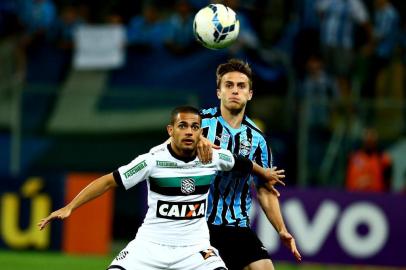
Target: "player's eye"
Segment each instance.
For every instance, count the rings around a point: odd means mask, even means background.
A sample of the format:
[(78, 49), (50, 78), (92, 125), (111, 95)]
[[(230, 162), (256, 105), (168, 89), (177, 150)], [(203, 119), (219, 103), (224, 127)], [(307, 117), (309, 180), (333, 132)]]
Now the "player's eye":
[(181, 129), (183, 129), (187, 126), (184, 124), (179, 124), (178, 127)]
[(238, 88), (241, 89), (245, 89), (246, 88), (246, 84), (244, 83), (240, 83), (242, 84), (238, 84)]
[(198, 125), (194, 125), (193, 124), (192, 129), (196, 131), (200, 129), (200, 126)]

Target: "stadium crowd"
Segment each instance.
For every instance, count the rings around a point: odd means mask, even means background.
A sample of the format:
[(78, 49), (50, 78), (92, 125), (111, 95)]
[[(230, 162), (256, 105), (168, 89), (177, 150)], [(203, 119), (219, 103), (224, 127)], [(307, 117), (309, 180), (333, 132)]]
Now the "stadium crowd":
[[(264, 124), (264, 130), (274, 138), (273, 146), (281, 163), (290, 163), (288, 170), (295, 171), (301, 160), (291, 162), (296, 145), (305, 140), (309, 153), (304, 160), (309, 168), (320, 167), (320, 160), (325, 160), (320, 168), (310, 173), (305, 182), (309, 185), (320, 185), (324, 184), (346, 187), (351, 190), (364, 185), (356, 185), (357, 177), (363, 181), (370, 176), (355, 172), (360, 160), (352, 155), (366, 130), (372, 128), (381, 135), (381, 141), (374, 141), (374, 147), (385, 149), (385, 162), (368, 159), (368, 154), (361, 159), (371, 163), (381, 183), (374, 186), (376, 191), (403, 191), (406, 187), (405, 161), (401, 161), (406, 127), (404, 72), (406, 61), (406, 25), (403, 16), (406, 6), (403, 1), (375, 0), (330, 0), (276, 1), (254, 0), (244, 1), (226, 0), (221, 2), (237, 11), (241, 26), (239, 40), (224, 51), (227, 57), (236, 57), (249, 60), (256, 75), (255, 95), (262, 97), (249, 108), (251, 114)], [(48, 82), (59, 84), (65, 80), (72, 65), (72, 56), (75, 49), (75, 30), (84, 25), (107, 24), (123, 25), (126, 29), (126, 52), (149, 55), (164, 51), (172, 56), (186, 59), (205, 49), (195, 41), (192, 26), (195, 12), (210, 2), (202, 0), (103, 1), (3, 0), (0, 4), (0, 61), (7, 64), (0, 64), (0, 101), (8, 100), (12, 97), (11, 86), (17, 82), (25, 83)], [(277, 123), (278, 116), (270, 116), (260, 108), (264, 102), (267, 108), (273, 99), (285, 101), (290, 106), (291, 114), (286, 123)], [(36, 67), (49, 60), (52, 67), (48, 73)], [(340, 174), (330, 173), (339, 163), (345, 170)], [(328, 175), (333, 175), (330, 181), (325, 180)], [(388, 119), (395, 121), (388, 125)], [(302, 132), (308, 132), (304, 139)]]

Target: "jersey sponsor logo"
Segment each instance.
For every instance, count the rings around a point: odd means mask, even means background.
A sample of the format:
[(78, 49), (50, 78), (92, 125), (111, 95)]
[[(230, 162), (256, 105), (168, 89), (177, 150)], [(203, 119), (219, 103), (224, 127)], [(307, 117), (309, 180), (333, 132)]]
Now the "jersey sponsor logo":
[[(186, 169), (195, 168), (200, 166), (203, 164), (198, 160), (196, 160), (189, 164), (188, 162), (188, 164), (184, 164), (180, 167), (178, 167), (182, 169)], [(210, 164), (209, 162), (208, 164)]]
[(161, 161), (157, 160), (156, 163), (157, 167), (166, 168), (177, 168), (178, 166), (179, 165), (175, 162), (169, 161)]
[(231, 162), (232, 160), (230, 156), (222, 153), (219, 153), (219, 158), (227, 162)]
[(195, 190), (195, 182), (193, 178), (185, 178), (181, 180), (181, 189), (182, 193), (186, 194), (190, 194), (194, 192)]
[(240, 145), (239, 154), (244, 156), (248, 156), (251, 150), (252, 145), (250, 141), (248, 140), (242, 140), (240, 143)]
[(183, 220), (200, 218), (204, 218), (206, 209), (206, 202), (205, 200), (189, 202), (172, 202), (157, 200), (157, 217), (176, 220)]
[(145, 161), (145, 160), (137, 164), (133, 167), (124, 173), (125, 178), (128, 178), (132, 176), (138, 172), (146, 167), (147, 167), (147, 165)]
[[(188, 169), (198, 167), (202, 165), (202, 164), (200, 161), (196, 160), (189, 164), (179, 164), (175, 162), (169, 161), (156, 161), (157, 168), (158, 167), (163, 168), (171, 168), (184, 169)], [(209, 164), (212, 162), (210, 161), (208, 164)]]

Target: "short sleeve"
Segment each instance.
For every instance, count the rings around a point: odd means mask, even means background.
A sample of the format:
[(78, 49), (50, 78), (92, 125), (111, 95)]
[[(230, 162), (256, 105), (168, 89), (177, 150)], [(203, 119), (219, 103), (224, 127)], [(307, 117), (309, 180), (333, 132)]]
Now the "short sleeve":
[(213, 149), (213, 156), (212, 161), (214, 164), (216, 168), (216, 170), (223, 171), (229, 171), (234, 167), (235, 163), (235, 159), (233, 155), (229, 150), (222, 149), (216, 150), (218, 149)]
[(126, 165), (119, 167), (113, 174), (117, 183), (122, 186), (126, 189), (128, 189), (134, 186), (140, 182), (148, 178), (150, 174), (152, 167), (152, 161), (151, 154), (147, 153), (139, 156)]
[[(260, 166), (264, 168), (272, 168), (273, 166), (273, 158), (271, 150), (265, 138), (262, 138), (259, 143), (254, 153), (253, 160), (256, 163)], [(257, 176), (253, 176), (253, 179), (256, 185), (260, 185), (263, 184), (263, 180), (262, 182)]]
[(152, 147), (149, 151), (150, 154), (154, 154), (160, 152), (161, 152), (167, 149), (169, 142), (169, 140), (168, 140), (163, 143), (156, 146)]

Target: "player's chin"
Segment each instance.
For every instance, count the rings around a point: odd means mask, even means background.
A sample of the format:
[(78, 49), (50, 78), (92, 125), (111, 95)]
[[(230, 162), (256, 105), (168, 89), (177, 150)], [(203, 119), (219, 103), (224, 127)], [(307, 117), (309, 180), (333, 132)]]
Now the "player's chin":
[(195, 150), (195, 149), (197, 145), (194, 141), (193, 143), (183, 143), (182, 146), (183, 150), (185, 150), (190, 151)]
[(228, 108), (232, 110), (239, 110), (243, 108), (244, 104), (243, 104), (240, 102), (235, 101), (232, 101), (228, 102)]

